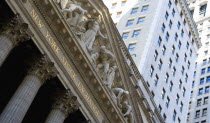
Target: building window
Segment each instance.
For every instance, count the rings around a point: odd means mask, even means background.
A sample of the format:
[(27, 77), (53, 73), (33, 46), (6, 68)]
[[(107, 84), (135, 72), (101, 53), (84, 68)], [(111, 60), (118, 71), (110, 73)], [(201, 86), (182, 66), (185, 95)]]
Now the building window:
[(200, 110), (197, 110), (195, 116), (195, 118), (199, 118), (200, 116)]
[(210, 82), (210, 76), (207, 76), (206, 81), (206, 82)]
[(131, 11), (131, 15), (136, 14), (138, 12), (138, 8), (133, 8)]
[(204, 67), (201, 71), (201, 74), (205, 74), (205, 69)]
[(133, 25), (134, 21), (134, 19), (130, 20), (128, 20), (126, 24), (126, 26), (130, 26)]
[(177, 120), (176, 119), (176, 116), (177, 114), (175, 110), (174, 109), (173, 116), (173, 121)]
[(167, 11), (166, 10), (165, 19), (167, 20), (169, 15)]
[(200, 81), (200, 85), (204, 84), (204, 78), (201, 78)]
[(172, 61), (170, 57), (169, 62), (168, 64), (169, 66), (170, 69), (172, 65)]
[(178, 20), (177, 28), (178, 27), (179, 30), (181, 25), (181, 24)]
[(193, 77), (197, 76), (196, 75), (196, 71), (194, 71), (194, 73)]
[(178, 46), (179, 50), (181, 47), (181, 42), (179, 41)]
[(112, 7), (110, 8), (114, 9), (116, 7), (117, 3), (112, 3)]
[(175, 15), (175, 10), (173, 8), (172, 12), (173, 18)]
[(150, 73), (151, 78), (154, 72), (154, 68), (151, 64)]
[(176, 70), (176, 68), (174, 66), (172, 72), (174, 77), (175, 76)]
[(129, 34), (129, 32), (124, 32), (122, 35), (122, 39), (127, 39)]
[(163, 45), (162, 51), (163, 55), (165, 55), (166, 49), (165, 45)]
[(163, 63), (161, 59), (159, 61), (158, 68), (159, 66), (159, 70), (161, 70), (162, 66)]
[(177, 63), (179, 59), (179, 56), (176, 52), (176, 56), (175, 59)]
[(201, 123), (206, 123), (206, 120), (202, 120), (204, 121), (201, 121)]
[(155, 82), (155, 86), (157, 86), (159, 78), (157, 74), (156, 75), (154, 80)]
[(165, 81), (167, 83), (169, 79), (169, 74), (167, 73), (166, 72)]
[(172, 91), (173, 87), (173, 82), (171, 80), (169, 87), (170, 91)]
[(209, 46), (209, 42), (206, 42), (205, 45), (208, 46)]
[(183, 37), (184, 33), (183, 29), (181, 32), (181, 36)]
[(172, 24), (173, 24), (171, 20), (170, 19), (169, 24), (170, 30), (172, 26)]
[(203, 93), (203, 88), (200, 88), (198, 94), (198, 95), (202, 95)]
[(172, 49), (172, 53), (174, 56), (175, 50), (175, 46), (173, 44)]
[(183, 89), (182, 94), (184, 98), (186, 91), (186, 90), (183, 86)]
[(175, 5), (177, 5), (178, 1), (179, 0), (175, 0)]
[(186, 48), (189, 49), (189, 43), (187, 41)]
[(162, 108), (159, 104), (158, 109), (161, 114)]
[(197, 107), (201, 106), (202, 100), (203, 99), (198, 99), (197, 102)]
[(132, 38), (133, 37), (138, 37), (140, 33), (141, 30), (134, 30)]
[(128, 51), (134, 51), (134, 50), (136, 46), (136, 44), (129, 44), (128, 49)]
[(210, 67), (208, 67), (207, 70), (207, 72), (210, 72)]
[(166, 92), (164, 88), (163, 87), (161, 94), (161, 98), (164, 99), (165, 97)]
[(181, 72), (183, 76), (185, 69), (182, 65), (182, 69)]
[(168, 109), (170, 102), (170, 98), (168, 96), (166, 102), (166, 106)]
[(207, 63), (207, 59), (204, 59), (203, 61), (203, 65), (206, 65)]
[(146, 17), (140, 17), (139, 19), (138, 17), (137, 24), (140, 24), (144, 22), (145, 18)]
[(204, 97), (204, 103), (203, 101), (204, 106), (206, 104), (208, 104), (208, 97)]
[(183, 25), (186, 25), (186, 21), (185, 18), (183, 23), (185, 24)]
[(191, 37), (191, 32), (189, 30), (188, 36)]
[(154, 53), (155, 62), (157, 60), (158, 54), (157, 50), (155, 50), (155, 55)]
[(207, 4), (200, 6), (199, 13), (199, 15), (205, 16), (206, 12)]
[(185, 81), (187, 84), (188, 78), (188, 76), (186, 72), (185, 77)]
[(192, 85), (192, 89), (194, 86), (195, 82), (193, 80)]
[(182, 19), (183, 15), (182, 10), (180, 13), (180, 16)]
[(203, 54), (207, 55), (208, 54), (208, 50), (207, 50), (203, 52), (205, 53)]
[(170, 0), (169, 0), (168, 5), (169, 8), (171, 8), (171, 4), (172, 4)]
[(205, 93), (209, 93), (209, 86), (206, 86), (205, 89)]
[(167, 42), (169, 39), (169, 33), (167, 32), (165, 37)]
[(185, 53), (184, 58), (184, 62), (188, 61), (187, 60), (187, 55)]
[(176, 32), (174, 37), (175, 41), (177, 41), (178, 37), (178, 34)]
[(176, 103), (178, 106), (179, 100), (180, 98), (178, 94), (177, 94), (176, 99)]
[(116, 18), (119, 18), (121, 16), (122, 12), (122, 11), (118, 12), (117, 13)]
[(148, 10), (149, 6), (150, 5), (146, 5), (142, 7), (141, 12), (144, 12)]
[(193, 95), (193, 91), (191, 91), (190, 95), (190, 99)]
[(180, 112), (182, 112), (183, 108), (183, 103), (181, 101), (180, 106)]
[(160, 36), (158, 39), (158, 45), (160, 46), (162, 42), (162, 38)]
[(178, 123), (181, 123), (181, 121), (179, 117), (178, 119)]
[(165, 24), (163, 22), (162, 26), (161, 30), (162, 28), (162, 32), (164, 32), (165, 28)]
[(210, 34), (208, 34), (207, 37), (208, 40), (210, 38)]
[(182, 86), (182, 82), (180, 78), (179, 83), (179, 88), (180, 90)]
[(165, 122), (167, 118), (165, 112), (163, 115), (163, 119)]
[(126, 2), (126, 0), (125, 1), (121, 1), (121, 6), (125, 6)]
[(190, 48), (190, 58), (192, 55), (192, 50)]

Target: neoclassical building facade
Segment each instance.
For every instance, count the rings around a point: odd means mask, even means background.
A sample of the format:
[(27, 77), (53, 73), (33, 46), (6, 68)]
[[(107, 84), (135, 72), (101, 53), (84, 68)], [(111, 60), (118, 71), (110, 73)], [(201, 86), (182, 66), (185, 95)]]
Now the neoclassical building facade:
[(0, 22), (0, 79), (1, 83), (0, 90), (0, 123), (59, 123), (65, 122), (84, 123), (159, 123), (164, 121), (159, 113), (147, 86), (134, 63), (113, 22), (105, 5), (99, 0), (9, 0), (3, 1), (0, 4), (1, 17)]

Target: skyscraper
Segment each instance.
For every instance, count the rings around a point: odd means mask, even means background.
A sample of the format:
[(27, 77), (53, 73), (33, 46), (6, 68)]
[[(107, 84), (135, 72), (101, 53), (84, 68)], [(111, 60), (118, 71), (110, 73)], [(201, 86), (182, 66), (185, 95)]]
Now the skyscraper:
[(209, 0), (188, 0), (188, 3), (190, 11), (197, 25), (199, 34), (199, 38), (201, 39), (202, 47), (199, 49), (198, 56), (196, 64), (196, 69), (194, 72), (194, 81), (192, 81), (192, 86), (193, 90), (191, 92), (191, 99), (189, 103), (189, 107), (188, 120), (186, 120), (190, 123), (194, 122), (195, 123), (209, 123), (210, 121), (209, 109), (210, 109), (209, 105), (209, 101), (210, 75), (210, 68), (209, 64), (210, 62), (209, 55), (209, 51), (210, 31), (210, 13)]
[(187, 118), (188, 102), (190, 99), (191, 83), (193, 80), (193, 72), (195, 68), (196, 52), (201, 45), (195, 24), (191, 16), (185, 0), (121, 0), (106, 1), (105, 2), (109, 9), (114, 22), (115, 23), (139, 70), (148, 85), (155, 102), (158, 107), (160, 112), (166, 123), (178, 122), (186, 123)]

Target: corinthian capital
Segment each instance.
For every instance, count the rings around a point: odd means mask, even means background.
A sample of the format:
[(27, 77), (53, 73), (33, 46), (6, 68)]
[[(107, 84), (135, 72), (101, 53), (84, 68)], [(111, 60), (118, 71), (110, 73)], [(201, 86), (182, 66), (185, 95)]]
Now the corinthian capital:
[(0, 32), (2, 34), (8, 36), (11, 41), (12, 41), (14, 47), (15, 46), (19, 44), (24, 41), (29, 40), (33, 36), (32, 32), (28, 29), (28, 24), (24, 23), (22, 19), (18, 13), (14, 18), (13, 18), (6, 24), (5, 25)]
[(56, 76), (58, 72), (56, 68), (54, 67), (54, 63), (50, 61), (47, 57), (48, 56), (43, 55), (45, 56), (40, 57), (42, 58), (36, 59), (35, 59), (30, 70), (29, 69), (29, 74), (31, 74), (35, 75), (41, 79), (43, 81), (41, 82), (45, 82), (48, 79), (52, 78)]
[(66, 90), (68, 91), (65, 91), (57, 93), (56, 97), (54, 98), (56, 99), (54, 104), (53, 107), (54, 109), (58, 109), (62, 111), (65, 114), (66, 118), (69, 114), (74, 112), (78, 110), (80, 105), (79, 104), (78, 100), (77, 102), (77, 97), (73, 95), (70, 91), (71, 90)]

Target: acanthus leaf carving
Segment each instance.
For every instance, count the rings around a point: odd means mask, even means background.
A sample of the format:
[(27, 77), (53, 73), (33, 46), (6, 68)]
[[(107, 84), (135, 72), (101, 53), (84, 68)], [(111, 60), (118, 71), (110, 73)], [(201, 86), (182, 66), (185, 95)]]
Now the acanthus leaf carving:
[(2, 29), (1, 33), (4, 35), (8, 36), (11, 40), (14, 47), (15, 46), (19, 44), (24, 41), (30, 40), (33, 35), (31, 31), (29, 29), (28, 24), (24, 23), (22, 19), (19, 14), (16, 14)]

